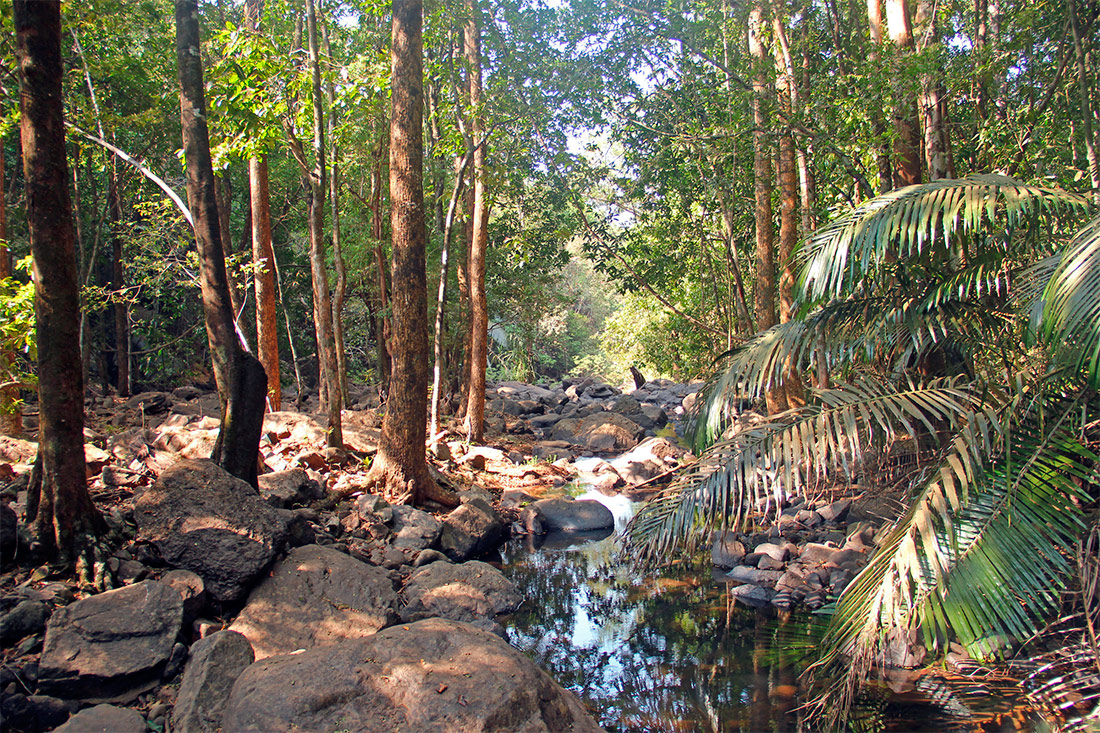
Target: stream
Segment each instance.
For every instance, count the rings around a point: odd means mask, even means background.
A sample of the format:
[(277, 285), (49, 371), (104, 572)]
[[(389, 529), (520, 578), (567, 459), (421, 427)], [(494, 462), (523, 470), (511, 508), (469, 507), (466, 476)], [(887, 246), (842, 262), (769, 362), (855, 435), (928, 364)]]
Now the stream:
[[(617, 558), (618, 538), (637, 506), (623, 496), (606, 496), (593, 490), (576, 497), (601, 501), (617, 518), (614, 533), (559, 533), (514, 539), (502, 548), (503, 571), (529, 602), (504, 621), (509, 641), (549, 672), (557, 681), (580, 696), (601, 726), (610, 731), (811, 731), (799, 706), (804, 703), (798, 677), (818, 640), (823, 620), (810, 614), (780, 614), (770, 608), (754, 609), (733, 602), (727, 594), (728, 581), (709, 567), (677, 567), (657, 572), (642, 570)], [(1036, 729), (1016, 686), (966, 683), (929, 675), (873, 690), (853, 713), (853, 728), (863, 731), (956, 731)]]

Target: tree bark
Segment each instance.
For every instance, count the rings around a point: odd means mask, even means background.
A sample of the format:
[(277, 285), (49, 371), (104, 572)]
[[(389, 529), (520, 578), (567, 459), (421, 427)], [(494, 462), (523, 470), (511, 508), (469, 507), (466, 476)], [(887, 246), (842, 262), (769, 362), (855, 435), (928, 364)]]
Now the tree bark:
[[(882, 116), (880, 107), (872, 103), (869, 111), (876, 153), (876, 164), (879, 180), (879, 194), (885, 193), (893, 189), (893, 174), (891, 162), (890, 144), (888, 139), (886, 123)], [(870, 63), (873, 67), (881, 64), (881, 50), (884, 42), (883, 29), (883, 0), (867, 0), (868, 23), (871, 42), (868, 54)]]
[(386, 260), (382, 238), (384, 233), (382, 214), (382, 178), (383, 158), (386, 146), (384, 138), (379, 140), (374, 166), (371, 172), (371, 236), (374, 243), (374, 261), (376, 274), (377, 300), (378, 309), (375, 319), (377, 362), (382, 402), (387, 399), (392, 371), (390, 340), (392, 319), (388, 312), (389, 306)]
[[(347, 272), (342, 250), (339, 195), (340, 175), (337, 161), (338, 149), (336, 138), (336, 111), (334, 83), (328, 78), (325, 91), (330, 113), (327, 117), (331, 164), (331, 174), (329, 178), (329, 196), (332, 209), (332, 239), (336, 281), (333, 295), (332, 312), (337, 379), (340, 391), (342, 404), (347, 404), (349, 397), (345, 345), (342, 318), (347, 293)], [(321, 27), (325, 53), (333, 64), (328, 31), (323, 22)]]
[(391, 63), (390, 184), (392, 241), (393, 323), (393, 371), (379, 448), (368, 477), (368, 483), (381, 486), (388, 501), (416, 504), (428, 499), (455, 507), (458, 499), (441, 489), (430, 476), (426, 459), (428, 364), (426, 271), (426, 237), (423, 189), (423, 149), (422, 6), (421, 0), (393, 0)]
[[(753, 66), (752, 96), (753, 130), (756, 267), (756, 280), (754, 290), (754, 313), (756, 329), (763, 331), (776, 324), (775, 299), (775, 250), (771, 199), (772, 191), (768, 131), (769, 121), (766, 108), (768, 93), (768, 56), (763, 43), (764, 15), (762, 6), (758, 4), (750, 10), (748, 29), (748, 43)], [(775, 389), (769, 389), (765, 395), (769, 414), (785, 409), (782, 393)]]
[(334, 447), (343, 447), (341, 418), (342, 398), (338, 377), (331, 301), (325, 259), (324, 224), (323, 220), (326, 195), (326, 174), (324, 132), (325, 124), (320, 77), (319, 50), (315, 0), (306, 0), (307, 39), (312, 81), (311, 88), (313, 104), (313, 141), (314, 167), (308, 178), (311, 195), (309, 214), (310, 261), (313, 289), (313, 309), (320, 369), (322, 401), (328, 416), (327, 445)]
[(433, 358), (434, 363), (430, 412), (430, 438), (433, 443), (437, 440), (439, 433), (439, 409), (442, 386), (443, 347), (446, 299), (448, 287), (450, 247), (458, 202), (461, 197), (463, 179), (469, 159), (469, 155), (464, 155), (456, 163), (455, 182), (444, 219), (441, 252), (440, 274), (437, 293), (436, 315), (434, 327)]
[(1067, 8), (1073, 38), (1077, 72), (1077, 80), (1082, 116), (1082, 130), (1084, 138), (1090, 178), (1093, 189), (1094, 202), (1100, 203), (1100, 156), (1093, 126), (1095, 110), (1092, 105), (1090, 76), (1077, 11), (1076, 0), (1069, 0)]
[[(904, 84), (899, 84), (896, 90), (897, 97), (893, 112), (896, 137), (894, 145), (894, 188), (921, 183), (921, 134), (917, 114), (917, 105)], [(903, 58), (911, 55), (914, 45), (907, 0), (886, 0), (887, 19), (890, 36)]]
[(116, 299), (113, 307), (117, 377), (115, 386), (119, 397), (130, 397), (130, 359), (129, 346), (130, 336), (128, 306), (125, 290), (123, 250), (123, 243), (120, 229), (121, 225), (122, 212), (114, 161), (108, 163), (110, 168), (108, 186), (108, 202), (112, 248), (112, 260), (111, 287)]
[(481, 52), (477, 0), (465, 0), (466, 10), (469, 16), (465, 25), (464, 50), (468, 66), (468, 78), (470, 121), (470, 137), (472, 142), (473, 186), (472, 234), (468, 254), (468, 266), (470, 309), (469, 379), (467, 387), (467, 403), (464, 426), (468, 439), (473, 442), (483, 442), (487, 359), (488, 355), (488, 313), (485, 288), (486, 254), (488, 239), (488, 208), (485, 173), (486, 142), (483, 138)]
[(95, 538), (104, 526), (87, 490), (83, 432), (84, 386), (81, 369), (79, 300), (75, 237), (69, 193), (62, 101), (62, 76), (60, 3), (52, 0), (15, 0), (16, 54), (20, 86), (21, 131), (27, 206), (27, 220), (34, 271), (39, 383), (39, 456), (41, 463), (37, 495), (27, 502), (37, 510), (30, 516), (37, 541), (46, 555), (74, 566), (79, 577), (89, 581), (95, 580)]
[[(924, 139), (924, 157), (929, 180), (940, 180), (948, 177), (949, 166), (948, 157), (948, 135), (944, 115), (945, 108), (943, 99), (945, 95), (943, 80), (930, 72), (921, 76), (921, 90), (917, 101), (921, 115)], [(916, 17), (917, 41), (917, 50), (924, 52), (938, 44), (935, 13), (936, 7), (934, 0), (918, 0)]]
[[(231, 232), (232, 192), (231, 180), (227, 171), (214, 177), (215, 195), (218, 205), (219, 228), (222, 236), (222, 247), (224, 255), (232, 256), (234, 250)], [(232, 312), (235, 323), (241, 312), (241, 294), (234, 279), (227, 274), (227, 279)]]
[(188, 202), (193, 218), (200, 265), (200, 280), (206, 329), (222, 406), (221, 427), (211, 458), (228, 472), (255, 486), (257, 478), (257, 460), (267, 380), (260, 362), (243, 348), (235, 328), (229, 292), (210, 154), (201, 60), (197, 0), (175, 0), (177, 62), (179, 73), (183, 145), (186, 167)]

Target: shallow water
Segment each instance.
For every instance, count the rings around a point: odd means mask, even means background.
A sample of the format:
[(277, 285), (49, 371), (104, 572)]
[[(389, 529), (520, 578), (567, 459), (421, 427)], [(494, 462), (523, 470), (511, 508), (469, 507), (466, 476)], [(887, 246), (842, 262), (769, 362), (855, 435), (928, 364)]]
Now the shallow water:
[[(521, 610), (504, 621), (510, 641), (583, 699), (598, 722), (608, 731), (812, 731), (797, 707), (804, 702), (798, 677), (818, 638), (822, 619), (808, 614), (779, 614), (771, 609), (751, 609), (729, 601), (727, 584), (708, 567), (679, 567), (658, 573), (644, 572), (617, 557), (617, 536), (635, 509), (630, 500), (591, 492), (580, 497), (604, 502), (616, 516), (616, 531), (583, 535), (562, 533), (513, 541), (502, 549), (504, 571), (528, 601)], [(1031, 727), (1014, 690), (957, 685), (929, 676), (900, 694), (881, 688), (860, 705), (855, 727), (864, 731), (943, 730), (1014, 730)]]

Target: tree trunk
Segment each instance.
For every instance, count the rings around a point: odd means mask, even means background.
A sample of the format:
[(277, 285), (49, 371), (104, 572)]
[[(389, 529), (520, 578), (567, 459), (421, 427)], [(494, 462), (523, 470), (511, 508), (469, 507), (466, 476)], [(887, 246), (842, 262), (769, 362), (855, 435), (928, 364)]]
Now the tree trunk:
[[(921, 75), (921, 89), (918, 100), (923, 126), (925, 163), (928, 172), (929, 180), (939, 180), (948, 177), (948, 135), (944, 118), (944, 88), (942, 79), (931, 73)], [(937, 4), (932, 0), (918, 0), (916, 19), (916, 24), (918, 39), (916, 48), (920, 51), (925, 51), (938, 43), (935, 14)]]
[(128, 307), (125, 289), (123, 255), (123, 243), (120, 229), (122, 213), (114, 160), (109, 161), (108, 202), (112, 248), (112, 267), (111, 288), (116, 298), (113, 308), (114, 316), (115, 355), (117, 374), (115, 386), (119, 397), (130, 397), (130, 361), (129, 344), (130, 336)]
[(485, 289), (486, 255), (488, 240), (488, 207), (485, 174), (485, 148), (481, 104), (482, 89), (480, 35), (477, 0), (465, 0), (468, 17), (465, 29), (464, 49), (468, 67), (468, 77), (470, 120), (470, 136), (472, 140), (473, 188), (472, 234), (468, 255), (468, 266), (470, 309), (469, 380), (467, 386), (467, 403), (464, 426), (469, 441), (483, 442), (487, 359), (488, 355), (488, 314)]
[(268, 169), (266, 155), (249, 159), (250, 196), (252, 212), (252, 239), (253, 261), (255, 266), (254, 283), (256, 306), (257, 347), (259, 360), (263, 367), (267, 378), (267, 395), (272, 411), (281, 410), (281, 386), (279, 357), (275, 268), (270, 219), (270, 199)]
[(324, 225), (323, 220), (326, 195), (326, 178), (324, 138), (325, 118), (322, 101), (316, 10), (315, 0), (306, 0), (307, 31), (312, 81), (311, 88), (313, 103), (313, 140), (314, 168), (308, 177), (311, 196), (309, 211), (310, 262), (313, 288), (313, 308), (320, 368), (322, 402), (328, 416), (327, 445), (334, 447), (343, 447), (341, 418), (342, 398), (338, 377), (331, 301), (325, 259)]
[[(333, 296), (332, 311), (337, 378), (340, 391), (342, 404), (347, 404), (349, 400), (345, 346), (342, 318), (347, 293), (347, 274), (342, 249), (340, 219), (338, 150), (336, 139), (336, 108), (334, 84), (330, 78), (326, 82), (326, 98), (329, 108), (329, 114), (327, 119), (332, 173), (329, 178), (329, 196), (332, 209), (332, 237), (336, 282)], [(326, 25), (322, 22), (321, 27), (325, 53), (333, 64), (330, 40)]]
[[(879, 106), (872, 103), (869, 111), (876, 153), (876, 166), (879, 178), (879, 194), (885, 193), (893, 189), (893, 173), (891, 163), (890, 145), (887, 133), (887, 127)], [(868, 59), (873, 67), (881, 63), (881, 49), (883, 45), (883, 0), (867, 0), (868, 23), (871, 42), (869, 50)]]
[[(903, 83), (899, 83), (896, 93), (897, 97), (893, 112), (896, 135), (894, 146), (894, 188), (921, 183), (921, 136), (916, 104), (908, 89)], [(907, 0), (886, 0), (887, 18), (890, 36), (903, 58), (911, 55), (914, 46)]]
[[(763, 43), (764, 15), (762, 7), (758, 4), (750, 10), (748, 29), (748, 42), (753, 64), (752, 105), (754, 125), (753, 134), (756, 261), (756, 280), (754, 290), (754, 312), (757, 331), (764, 331), (776, 324), (775, 299), (775, 282), (774, 239), (771, 198), (772, 193), (768, 130), (769, 121), (766, 108), (768, 93), (768, 57)], [(768, 389), (766, 396), (768, 413), (785, 410), (782, 393), (775, 389)]]
[(197, 0), (175, 0), (177, 62), (179, 71), (183, 147), (186, 165), (188, 204), (192, 213), (200, 265), (200, 280), (207, 335), (222, 407), (221, 427), (211, 458), (228, 472), (256, 486), (258, 446), (262, 425), (267, 378), (258, 360), (244, 349), (234, 328), (210, 154), (201, 60)]
[(1077, 70), (1077, 80), (1082, 116), (1082, 130), (1084, 138), (1090, 178), (1093, 190), (1094, 201), (1100, 204), (1100, 157), (1098, 157), (1097, 143), (1093, 126), (1095, 113), (1092, 102), (1090, 76), (1077, 11), (1076, 0), (1069, 0), (1067, 8), (1073, 38)]
[(79, 578), (95, 581), (95, 536), (105, 527), (86, 489), (83, 428), (84, 386), (81, 371), (79, 297), (75, 238), (69, 192), (62, 103), (62, 77), (60, 4), (51, 0), (16, 0), (13, 7), (20, 89), (21, 130), (27, 205), (27, 220), (34, 271), (39, 383), (39, 454), (41, 468), (36, 497), (28, 502), (37, 509), (32, 519), (36, 539), (47, 556), (75, 566)]
[[(219, 228), (222, 236), (222, 248), (225, 256), (232, 256), (234, 250), (231, 231), (232, 190), (230, 176), (227, 171), (214, 178), (215, 195), (218, 205)], [(236, 282), (227, 272), (227, 278), (230, 300), (234, 321), (241, 315), (241, 294)]]
[(391, 201), (393, 308), (393, 371), (379, 448), (367, 480), (382, 487), (388, 501), (417, 504), (429, 498), (454, 507), (458, 500), (441, 489), (431, 478), (426, 461), (425, 438), (427, 423), (428, 347), (424, 325), (427, 319), (426, 266), (426, 238), (422, 175), (423, 158), (422, 5), (420, 0), (393, 0), (391, 63), (390, 190)]
[(433, 443), (437, 440), (439, 433), (439, 406), (442, 387), (442, 373), (445, 307), (448, 287), (450, 246), (458, 202), (461, 197), (463, 179), (469, 159), (469, 155), (464, 155), (456, 164), (456, 170), (454, 186), (448, 205), (443, 225), (440, 273), (437, 293), (436, 314), (434, 327), (433, 358), (434, 362), (430, 414), (430, 438)]
[[(0, 388), (0, 435), (17, 436), (23, 432), (22, 411), (19, 403), (21, 390), (16, 386)], [(7, 211), (5, 185), (5, 163), (3, 139), (0, 135), (0, 281), (13, 275), (13, 260), (8, 244)], [(0, 375), (14, 364), (15, 356), (13, 351), (0, 348)]]
[(388, 286), (386, 272), (386, 261), (382, 238), (384, 230), (382, 216), (382, 163), (385, 150), (385, 140), (380, 138), (375, 162), (371, 174), (371, 195), (370, 204), (372, 220), (371, 236), (374, 242), (374, 260), (376, 275), (379, 308), (376, 317), (376, 339), (378, 372), (382, 402), (387, 399), (392, 371), (392, 363), (390, 347), (391, 317), (389, 313)]

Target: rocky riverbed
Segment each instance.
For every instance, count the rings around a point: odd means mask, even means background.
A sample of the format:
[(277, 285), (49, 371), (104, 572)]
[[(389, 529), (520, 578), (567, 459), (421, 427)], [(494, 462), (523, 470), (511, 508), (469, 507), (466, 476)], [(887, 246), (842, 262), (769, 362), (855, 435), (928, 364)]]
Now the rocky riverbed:
[[(5, 567), (0, 582), (0, 709), (6, 730), (172, 730), (402, 729), (407, 730), (596, 730), (579, 700), (506, 643), (498, 619), (526, 601), (486, 558), (510, 535), (561, 530), (580, 532), (610, 527), (615, 519), (600, 502), (571, 500), (562, 489), (578, 480), (605, 493), (640, 497), (691, 456), (677, 443), (675, 428), (701, 387), (658, 381), (625, 390), (593, 382), (548, 386), (495, 384), (487, 400), (491, 446), (444, 440), (432, 447), (436, 468), (457, 489), (463, 504), (449, 512), (390, 505), (361, 489), (380, 425), (371, 393), (363, 390), (344, 414), (346, 450), (324, 449), (324, 430), (308, 413), (278, 412), (266, 416), (260, 450), (265, 469), (258, 492), (205, 460), (217, 432), (217, 396), (189, 387), (120, 400), (105, 396), (89, 401), (86, 454), (90, 488), (111, 529), (102, 575), (106, 592), (76, 586), (44, 566), (26, 565), (26, 533), (20, 522), (34, 443), (0, 437), (0, 545)], [(855, 495), (785, 507), (778, 523), (761, 532), (715, 536), (712, 560), (736, 582), (732, 595), (748, 604), (817, 606), (838, 593), (864, 562), (886, 513), (870, 503)]]

